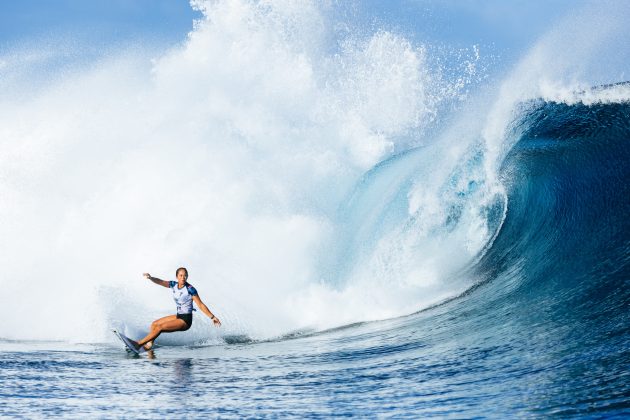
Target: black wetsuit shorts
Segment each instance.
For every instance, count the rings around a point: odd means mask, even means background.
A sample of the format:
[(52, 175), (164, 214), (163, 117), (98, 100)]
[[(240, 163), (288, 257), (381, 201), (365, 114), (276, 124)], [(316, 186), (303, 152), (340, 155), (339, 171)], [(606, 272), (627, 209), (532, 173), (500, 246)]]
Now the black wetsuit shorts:
[(178, 314), (176, 315), (177, 319), (183, 319), (187, 326), (186, 328), (181, 330), (181, 331), (185, 331), (189, 329), (191, 327), (193, 319), (193, 314), (191, 313), (187, 313), (183, 314)]

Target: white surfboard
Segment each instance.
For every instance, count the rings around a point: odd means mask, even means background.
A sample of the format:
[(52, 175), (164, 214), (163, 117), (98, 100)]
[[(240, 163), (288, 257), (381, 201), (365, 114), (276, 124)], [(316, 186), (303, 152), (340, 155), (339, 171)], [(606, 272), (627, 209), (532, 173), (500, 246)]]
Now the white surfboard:
[(112, 330), (117, 337), (121, 340), (130, 351), (138, 355), (145, 352), (146, 351), (143, 347), (139, 348), (135, 346), (132, 340), (121, 333), (115, 330)]

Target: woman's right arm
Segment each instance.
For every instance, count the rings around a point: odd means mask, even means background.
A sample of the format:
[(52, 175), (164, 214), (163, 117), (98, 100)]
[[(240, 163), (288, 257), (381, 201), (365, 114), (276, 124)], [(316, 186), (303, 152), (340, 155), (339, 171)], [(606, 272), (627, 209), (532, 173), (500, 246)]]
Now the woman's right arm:
[(148, 279), (152, 281), (154, 283), (158, 285), (160, 285), (164, 287), (169, 288), (169, 282), (164, 280), (158, 279), (160, 278), (153, 277), (148, 273), (144, 273), (143, 276)]

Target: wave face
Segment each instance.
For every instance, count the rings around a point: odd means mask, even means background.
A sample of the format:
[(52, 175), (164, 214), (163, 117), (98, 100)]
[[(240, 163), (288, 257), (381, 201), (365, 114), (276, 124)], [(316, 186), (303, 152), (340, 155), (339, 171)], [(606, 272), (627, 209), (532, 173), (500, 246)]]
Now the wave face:
[[(562, 301), (568, 309), (589, 308), (602, 310), (609, 305), (598, 300), (613, 291), (610, 287), (622, 287), (628, 272), (628, 235), (630, 224), (626, 216), (630, 202), (627, 196), (629, 171), (627, 142), (630, 137), (629, 103), (568, 104), (538, 101), (523, 106), (532, 107), (518, 122), (514, 130), (519, 132), (520, 138), (502, 165), (501, 173), (508, 191), (509, 205), (505, 223), (492, 247), (476, 269), (489, 272), (518, 267), (513, 279), (523, 276), (517, 287), (528, 290), (527, 294), (535, 300), (540, 293), (555, 301)], [(628, 297), (621, 288), (610, 295), (609, 304), (614, 307)], [(585, 305), (592, 298), (592, 305)], [(552, 298), (558, 292), (558, 299)]]
[[(508, 207), (504, 223), (493, 244), (473, 271), (481, 283), (461, 300), (462, 309), (454, 321), (473, 335), (493, 336), (514, 358), (531, 360), (527, 382), (531, 389), (547, 389), (549, 394), (543, 406), (557, 406), (558, 413), (614, 412), (624, 405), (629, 385), (622, 379), (629, 361), (628, 306), (630, 302), (630, 223), (627, 216), (630, 206), (628, 191), (630, 177), (628, 141), (630, 137), (630, 103), (568, 104), (539, 101), (523, 105), (522, 114), (513, 128), (518, 140), (501, 166), (501, 174), (508, 196)], [(560, 387), (567, 392), (553, 391), (552, 387)]]

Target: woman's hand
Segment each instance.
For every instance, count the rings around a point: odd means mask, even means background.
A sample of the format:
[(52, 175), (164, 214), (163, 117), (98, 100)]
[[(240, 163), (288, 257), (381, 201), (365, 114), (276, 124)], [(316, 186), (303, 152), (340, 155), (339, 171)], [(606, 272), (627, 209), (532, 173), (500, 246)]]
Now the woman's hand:
[(220, 321), (208, 308), (201, 300), (201, 299), (198, 294), (192, 297), (192, 299), (200, 310), (210, 318), (213, 322), (215, 326), (220, 326), (222, 325)]
[(167, 281), (162, 280), (158, 278), (153, 277), (148, 273), (143, 273), (143, 276), (147, 279), (158, 285), (168, 288), (169, 288), (169, 282)]

